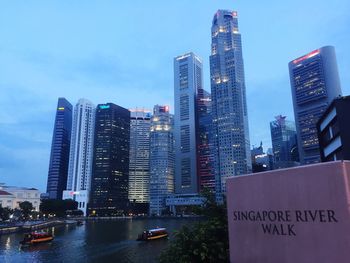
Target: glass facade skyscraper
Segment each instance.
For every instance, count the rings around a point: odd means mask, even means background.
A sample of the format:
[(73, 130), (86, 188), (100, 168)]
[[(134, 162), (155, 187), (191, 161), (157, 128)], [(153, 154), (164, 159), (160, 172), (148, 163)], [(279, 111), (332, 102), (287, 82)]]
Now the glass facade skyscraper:
[(94, 148), (93, 167), (91, 190), (91, 196), (89, 204), (89, 208), (90, 214), (98, 216), (116, 216), (126, 214), (128, 209), (128, 188), (129, 166), (129, 153), (130, 131), (130, 111), (112, 103), (98, 104), (96, 112)]
[(289, 69), (293, 103), (296, 126), (299, 154), (301, 164), (308, 164), (320, 162), (320, 154), (319, 147), (316, 124), (319, 119), (333, 100), (333, 99), (342, 95), (334, 47), (330, 46), (326, 46), (311, 52), (290, 62), (289, 63)]
[(129, 200), (134, 211), (148, 213), (149, 197), (149, 159), (150, 135), (151, 111), (143, 109), (130, 109), (131, 114), (130, 127), (130, 148), (129, 171)]
[(63, 199), (72, 199), (78, 202), (78, 208), (86, 215), (90, 189), (92, 168), (93, 147), (95, 114), (95, 106), (89, 101), (85, 99), (80, 99), (74, 108), (73, 125), (72, 127), (71, 142), (69, 164), (67, 184), (66, 190), (63, 193)]
[(196, 110), (197, 114), (197, 169), (198, 177), (199, 191), (203, 190), (204, 188), (208, 189), (212, 192), (215, 192), (215, 175), (213, 165), (213, 138), (213, 128), (211, 112), (211, 95), (203, 89), (198, 90)]
[(72, 123), (72, 105), (64, 98), (59, 98), (58, 101), (52, 140), (50, 159), (48, 175), (47, 186), (47, 194), (50, 199), (62, 199), (62, 193), (66, 188), (68, 171), (70, 146)]
[(162, 215), (162, 214), (166, 208), (165, 198), (170, 194), (174, 193), (174, 149), (173, 126), (173, 117), (169, 112), (169, 107), (166, 106), (154, 105), (153, 115), (151, 119), (150, 140), (150, 215)]
[(212, 40), (211, 47), (210, 66), (212, 109), (213, 122), (215, 139), (214, 144), (215, 175), (217, 183), (217, 193), (226, 193), (226, 179), (231, 176), (246, 174), (251, 172), (251, 164), (249, 134), (244, 71), (242, 52), (241, 35), (238, 28), (238, 19), (236, 11), (222, 10), (218, 10), (213, 19), (212, 23), (211, 34)]
[(276, 117), (275, 121), (270, 122), (271, 139), (272, 143), (273, 151), (274, 158), (273, 169), (277, 169), (291, 167), (295, 166), (296, 164), (293, 159), (292, 152), (293, 148), (296, 144), (296, 134), (295, 123), (291, 121), (287, 121), (285, 116), (280, 115)]

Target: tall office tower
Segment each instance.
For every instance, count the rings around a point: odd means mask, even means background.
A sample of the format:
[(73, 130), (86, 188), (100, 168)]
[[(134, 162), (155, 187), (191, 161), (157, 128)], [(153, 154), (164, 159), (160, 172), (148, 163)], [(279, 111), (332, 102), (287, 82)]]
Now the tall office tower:
[(58, 101), (52, 140), (51, 151), (48, 175), (47, 186), (47, 190), (48, 198), (53, 199), (62, 199), (62, 194), (66, 187), (68, 170), (69, 158), (70, 142), (71, 138), (72, 118), (72, 105), (64, 98), (59, 98)]
[(80, 99), (74, 109), (73, 122), (71, 138), (71, 142), (69, 164), (67, 185), (66, 189), (63, 193), (63, 199), (72, 199), (78, 202), (78, 209), (82, 211), (86, 215), (88, 200), (89, 202), (89, 195), (91, 179), (92, 167), (93, 146), (94, 134), (95, 106), (89, 101), (85, 99)]
[(320, 156), (316, 125), (317, 122), (334, 98), (342, 95), (334, 47), (330, 46), (326, 46), (311, 52), (290, 62), (289, 63), (289, 70), (296, 126), (299, 154), (301, 164), (308, 164), (320, 162)]
[(213, 19), (211, 31), (212, 37), (210, 63), (212, 110), (213, 121), (215, 137), (215, 173), (218, 184), (217, 192), (226, 193), (226, 179), (231, 176), (240, 175), (250, 173), (252, 169), (250, 151), (248, 120), (246, 98), (246, 92), (242, 52), (241, 37), (238, 28), (238, 20), (236, 11), (218, 10)]
[(174, 122), (175, 152), (175, 192), (179, 194), (198, 193), (197, 163), (197, 137), (198, 123), (197, 100), (198, 91), (202, 89), (203, 84), (202, 69), (202, 62), (199, 57), (192, 53), (188, 53), (174, 58), (174, 103), (175, 107)]
[(294, 146), (295, 148), (296, 142), (296, 134), (295, 123), (291, 121), (287, 121), (285, 116), (280, 115), (275, 117), (275, 121), (270, 122), (270, 126), (272, 146), (273, 150), (274, 160), (274, 169), (277, 169), (291, 167), (298, 165), (293, 161), (292, 150)]
[(153, 111), (153, 115), (151, 119), (150, 140), (150, 215), (161, 215), (165, 209), (165, 199), (167, 195), (174, 193), (174, 150), (173, 127), (173, 117), (169, 112), (169, 106), (164, 106), (156, 105)]
[(128, 188), (129, 166), (129, 153), (130, 131), (130, 111), (112, 103), (98, 105), (96, 111), (94, 149), (93, 168), (91, 188), (91, 196), (89, 206), (89, 210), (90, 214), (98, 216), (119, 216), (127, 213), (128, 205)]
[(149, 110), (139, 109), (131, 109), (130, 134), (130, 149), (129, 172), (129, 199), (133, 211), (139, 213), (148, 213), (149, 207), (149, 157), (150, 133), (151, 113)]
[(197, 114), (198, 118), (197, 129), (197, 168), (199, 191), (200, 191), (208, 188), (211, 192), (215, 192), (215, 175), (213, 167), (213, 134), (211, 110), (211, 98), (210, 94), (203, 89), (199, 89), (197, 96)]

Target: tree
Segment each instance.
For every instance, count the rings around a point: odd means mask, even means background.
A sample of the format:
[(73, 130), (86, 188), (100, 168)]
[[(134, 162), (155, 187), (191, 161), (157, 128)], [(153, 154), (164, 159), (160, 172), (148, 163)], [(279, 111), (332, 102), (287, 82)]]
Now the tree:
[(63, 200), (64, 204), (64, 206), (65, 210), (77, 210), (78, 206), (78, 202), (75, 201), (71, 199), (66, 199), (68, 200)]
[(8, 220), (12, 212), (12, 210), (10, 208), (6, 207), (3, 208), (1, 204), (0, 205), (0, 218), (3, 222), (4, 221)]
[(199, 208), (199, 213), (205, 216), (205, 220), (195, 224), (193, 227), (184, 226), (181, 230), (175, 233), (174, 240), (171, 241), (168, 248), (162, 252), (159, 259), (160, 263), (165, 263), (176, 262), (183, 263), (206, 262), (220, 263), (221, 262), (229, 262), (229, 249), (228, 232), (227, 211), (225, 205), (216, 204), (214, 195), (205, 190), (202, 195), (206, 198), (206, 202), (200, 210)]
[(78, 206), (78, 203), (72, 199), (62, 200), (47, 199), (42, 201), (40, 205), (40, 211), (44, 214), (50, 214), (55, 215), (58, 217), (62, 217), (66, 216), (67, 209), (68, 210), (76, 210)]
[(33, 207), (32, 203), (28, 201), (24, 201), (24, 202), (19, 203), (19, 208), (21, 209), (24, 219), (28, 219), (28, 218), (31, 213), (33, 209)]

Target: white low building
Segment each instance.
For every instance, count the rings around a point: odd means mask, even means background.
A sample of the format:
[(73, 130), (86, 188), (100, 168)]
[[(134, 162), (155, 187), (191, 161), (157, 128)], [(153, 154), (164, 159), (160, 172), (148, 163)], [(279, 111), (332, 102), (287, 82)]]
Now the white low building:
[(10, 186), (6, 186), (2, 184), (0, 184), (0, 203), (2, 207), (8, 207), (12, 209), (14, 209), (19, 208), (19, 204), (22, 202), (26, 201), (31, 202), (35, 211), (39, 211), (40, 201), (40, 192), (38, 189), (32, 188), (20, 187)]
[(171, 213), (175, 215), (177, 214), (176, 207), (185, 206), (201, 206), (205, 203), (206, 199), (206, 198), (201, 196), (197, 194), (172, 194), (167, 196), (165, 200), (166, 206), (170, 208)]
[(15, 196), (8, 192), (3, 190), (0, 190), (0, 206), (4, 208), (7, 207), (12, 209), (13, 207)]

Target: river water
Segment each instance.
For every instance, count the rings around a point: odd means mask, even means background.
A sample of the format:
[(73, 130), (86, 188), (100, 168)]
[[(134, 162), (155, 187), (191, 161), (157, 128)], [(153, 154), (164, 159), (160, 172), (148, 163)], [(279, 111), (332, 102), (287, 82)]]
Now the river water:
[(92, 221), (86, 222), (83, 226), (67, 225), (52, 227), (46, 230), (53, 233), (55, 237), (54, 241), (50, 243), (39, 244), (35, 246), (23, 249), (19, 248), (19, 241), (24, 238), (22, 233), (6, 235), (0, 236), (0, 263), (25, 262), (25, 263), (48, 262), (98, 262), (105, 263), (109, 262), (120, 263), (150, 263), (157, 262), (157, 258), (163, 249), (167, 247), (169, 240), (165, 239), (157, 240), (149, 242), (140, 242), (136, 241), (137, 236), (145, 229), (149, 229), (158, 226), (167, 228), (171, 240), (173, 231), (180, 229), (182, 225), (192, 225), (197, 219), (182, 219), (125, 219), (105, 221)]

